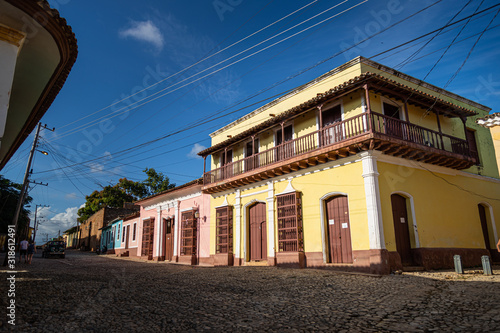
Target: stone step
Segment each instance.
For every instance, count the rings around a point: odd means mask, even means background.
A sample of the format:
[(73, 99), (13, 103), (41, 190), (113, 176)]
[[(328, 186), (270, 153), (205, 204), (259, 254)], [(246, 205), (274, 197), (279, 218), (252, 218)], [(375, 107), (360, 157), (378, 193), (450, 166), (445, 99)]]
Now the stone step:
[(244, 266), (268, 266), (268, 264), (266, 260), (261, 260), (263, 261), (252, 261), (246, 262), (245, 261)]
[(424, 267), (420, 266), (403, 266), (403, 269), (401, 269), (405, 272), (412, 272), (425, 271)]

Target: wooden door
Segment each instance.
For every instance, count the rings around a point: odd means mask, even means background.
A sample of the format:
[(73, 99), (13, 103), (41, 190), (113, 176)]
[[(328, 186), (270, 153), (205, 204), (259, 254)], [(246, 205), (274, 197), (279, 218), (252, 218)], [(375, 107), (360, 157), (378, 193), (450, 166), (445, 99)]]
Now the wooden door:
[(491, 247), (489, 237), (487, 222), (486, 213), (485, 207), (483, 205), (479, 204), (478, 206), (480, 219), (482, 230), (484, 240), (486, 249), (490, 250)]
[(323, 145), (327, 145), (343, 140), (342, 130), (341, 126), (337, 126), (329, 127), (335, 123), (342, 121), (342, 115), (341, 108), (340, 104), (325, 110), (322, 113), (322, 121), (323, 127), (327, 127), (323, 132)]
[(410, 265), (413, 263), (411, 251), (411, 247), (409, 231), (408, 217), (406, 205), (406, 198), (402, 196), (397, 194), (391, 195), (391, 200), (395, 233), (396, 247), (398, 253), (399, 253), (403, 265)]
[(126, 231), (125, 234), (126, 234), (125, 237), (125, 249), (128, 249), (129, 247), (129, 243), (130, 229), (130, 225), (127, 225), (125, 231)]
[(479, 154), (476, 140), (475, 131), (468, 128), (466, 130), (466, 136), (469, 146), (469, 150), (471, 157), (475, 158), (476, 160), (476, 165), (480, 165)]
[(353, 263), (352, 254), (352, 249), (350, 228), (349, 213), (347, 196), (336, 196), (326, 200), (326, 215), (328, 228), (329, 252), (329, 263)]
[(266, 233), (267, 229), (266, 224), (266, 203), (257, 203), (249, 208), (249, 227), (250, 231), (249, 234), (250, 256), (250, 260), (262, 260), (267, 259), (267, 237)]
[(166, 219), (164, 220), (165, 240), (165, 260), (171, 261), (173, 257), (173, 248), (174, 244), (173, 237), (174, 223), (174, 219)]
[(386, 129), (386, 134), (399, 138), (403, 138), (403, 126), (400, 121), (401, 119), (400, 114), (400, 110), (399, 106), (387, 103), (383, 103), (383, 114), (393, 119), (386, 119), (385, 125)]
[[(281, 160), (286, 159), (293, 156), (294, 149), (293, 148), (293, 143), (287, 144), (285, 143), (293, 140), (293, 129), (292, 125), (287, 125), (283, 130), (279, 129), (276, 133), (276, 146), (280, 146), (276, 150), (276, 160)], [(284, 129), (284, 134), (282, 133)]]

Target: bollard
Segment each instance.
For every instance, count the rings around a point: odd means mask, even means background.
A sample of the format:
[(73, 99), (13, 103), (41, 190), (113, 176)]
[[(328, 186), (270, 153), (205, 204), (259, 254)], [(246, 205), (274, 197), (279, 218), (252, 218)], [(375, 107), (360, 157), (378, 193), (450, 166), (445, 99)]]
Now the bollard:
[(483, 270), (484, 275), (492, 275), (492, 273), (490, 261), (489, 256), (482, 256), (481, 258)]
[(461, 257), (460, 255), (454, 255), (453, 259), (454, 259), (455, 270), (457, 274), (463, 274), (463, 271)]

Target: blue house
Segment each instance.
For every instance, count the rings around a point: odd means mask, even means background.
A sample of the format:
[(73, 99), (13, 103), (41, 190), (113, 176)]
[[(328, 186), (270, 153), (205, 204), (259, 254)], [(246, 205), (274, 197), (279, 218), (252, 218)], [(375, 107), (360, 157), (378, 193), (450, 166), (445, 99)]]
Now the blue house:
[(109, 223), (108, 225), (102, 228), (101, 239), (101, 252), (105, 246), (107, 250), (106, 254), (112, 254), (116, 253), (116, 249), (118, 249), (121, 247), (122, 239), (122, 227), (123, 221), (121, 218), (117, 218)]

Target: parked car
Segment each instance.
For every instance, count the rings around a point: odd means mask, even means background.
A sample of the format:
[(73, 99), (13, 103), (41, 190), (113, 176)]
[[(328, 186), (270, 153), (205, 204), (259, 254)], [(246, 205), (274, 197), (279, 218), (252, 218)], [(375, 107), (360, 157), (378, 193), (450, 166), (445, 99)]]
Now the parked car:
[(65, 258), (65, 242), (63, 241), (49, 241), (45, 246), (42, 253), (42, 257), (47, 258), (49, 258), (53, 256), (57, 256), (61, 258)]

